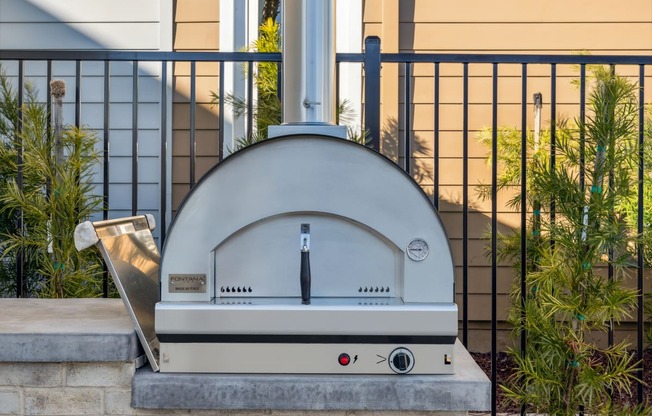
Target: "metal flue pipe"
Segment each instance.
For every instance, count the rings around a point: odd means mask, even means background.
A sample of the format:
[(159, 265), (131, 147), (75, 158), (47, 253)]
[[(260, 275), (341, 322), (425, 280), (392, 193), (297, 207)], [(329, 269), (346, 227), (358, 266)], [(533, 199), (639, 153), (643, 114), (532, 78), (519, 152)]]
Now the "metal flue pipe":
[(283, 110), (283, 124), (325, 124), (332, 125), (336, 123), (335, 78), (336, 66), (335, 55), (335, 0), (283, 0), (282, 5), (282, 16), (283, 86), (282, 90)]

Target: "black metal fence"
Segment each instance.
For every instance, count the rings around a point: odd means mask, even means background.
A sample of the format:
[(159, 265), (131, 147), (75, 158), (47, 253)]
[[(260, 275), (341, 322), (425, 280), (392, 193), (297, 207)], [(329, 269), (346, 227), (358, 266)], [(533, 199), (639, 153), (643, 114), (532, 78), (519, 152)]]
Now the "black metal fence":
[[(442, 134), (457, 135), (461, 148), (461, 171), (456, 173), (460, 176), (461, 193), (459, 218), (461, 222), (461, 256), (458, 266), (461, 275), (458, 302), (461, 311), (460, 332), (463, 344), (469, 345), (469, 273), (472, 268), (469, 257), (469, 216), (473, 209), (469, 192), (473, 185), (469, 172), (471, 135), (476, 131), (470, 127), (473, 72), (479, 66), (490, 68), (484, 77), (489, 80), (488, 101), (482, 104), (489, 107), (489, 116), (481, 122), (492, 129), (491, 156), (491, 207), (489, 211), (491, 234), (487, 242), (492, 248), (488, 266), (491, 270), (490, 302), (492, 413), (496, 413), (496, 359), (498, 351), (498, 264), (496, 251), (499, 208), (497, 190), (497, 136), (502, 106), (499, 87), (502, 78), (501, 71), (508, 67), (512, 83), (509, 90), (519, 98), (508, 103), (518, 116), (522, 140), (520, 194), (521, 206), (526, 206), (526, 180), (528, 116), (529, 101), (528, 82), (532, 76), (544, 81), (549, 91), (550, 162), (555, 165), (556, 127), (559, 101), (557, 97), (560, 67), (574, 66), (578, 82), (577, 99), (562, 104), (566, 107), (575, 105), (579, 118), (586, 116), (587, 69), (592, 65), (609, 65), (614, 69), (627, 68), (628, 75), (638, 84), (639, 108), (638, 231), (643, 233), (643, 185), (644, 171), (643, 154), (646, 72), (652, 65), (652, 56), (530, 55), (380, 53), (380, 39), (373, 37), (366, 39), (364, 54), (337, 54), (337, 62), (355, 62), (363, 64), (364, 90), (364, 128), (367, 132), (369, 146), (380, 151), (384, 138), (381, 108), (381, 75), (384, 66), (396, 65), (400, 68), (397, 86), (401, 91), (399, 117), (393, 138), (397, 151), (395, 157), (407, 172), (414, 174), (414, 162), (429, 158), (432, 165), (431, 183), (433, 202), (439, 209), (441, 200), (443, 151)], [(190, 187), (195, 184), (196, 108), (196, 64), (206, 62), (218, 63), (221, 75), (227, 62), (245, 63), (249, 93), (247, 100), (249, 130), (253, 125), (251, 117), (254, 100), (251, 94), (253, 82), (253, 64), (259, 62), (281, 62), (281, 54), (246, 53), (70, 51), (4, 51), (0, 52), (0, 62), (18, 62), (18, 100), (23, 101), (24, 63), (32, 61), (46, 61), (48, 82), (52, 77), (52, 62), (68, 61), (76, 63), (75, 124), (80, 125), (80, 64), (89, 61), (104, 62), (104, 107), (102, 189), (105, 207), (110, 207), (109, 190), (110, 159), (109, 146), (111, 141), (109, 103), (111, 66), (117, 62), (133, 62), (132, 88), (131, 152), (131, 214), (139, 213), (138, 199), (139, 87), (139, 63), (153, 62), (160, 66), (160, 159), (159, 181), (161, 190), (158, 213), (160, 224), (168, 224), (167, 214), (170, 203), (165, 189), (169, 188), (167, 162), (171, 139), (167, 134), (169, 90), (166, 80), (170, 75), (170, 63), (190, 63), (190, 126), (189, 131)], [(427, 133), (432, 134), (431, 153), (426, 157), (415, 158), (415, 114), (417, 107), (414, 102), (415, 82), (424, 76), (432, 80), (429, 121), (433, 122)], [(443, 82), (461, 84), (461, 91), (446, 99), (459, 108), (459, 128), (441, 127), (445, 119), (442, 86)], [(636, 319), (636, 354), (639, 359), (643, 356), (644, 340), (643, 297), (640, 295)], [(219, 77), (219, 135), (217, 143), (221, 160), (224, 146), (224, 79)], [(521, 293), (525, 293), (526, 236), (521, 232)], [(643, 256), (639, 247), (636, 287), (642, 295), (644, 281)], [(16, 297), (24, 297), (21, 264), (18, 260)], [(526, 230), (528, 212), (524, 208), (520, 213), (519, 227)], [(643, 387), (639, 382), (637, 392), (638, 403), (643, 401)], [(165, 226), (160, 228), (159, 244), (165, 240)], [(527, 334), (522, 333), (520, 343), (524, 350)], [(452, 67), (458, 68), (453, 75), (443, 73)], [(20, 185), (22, 172), (18, 170), (17, 177)], [(554, 216), (554, 200), (550, 210)]]

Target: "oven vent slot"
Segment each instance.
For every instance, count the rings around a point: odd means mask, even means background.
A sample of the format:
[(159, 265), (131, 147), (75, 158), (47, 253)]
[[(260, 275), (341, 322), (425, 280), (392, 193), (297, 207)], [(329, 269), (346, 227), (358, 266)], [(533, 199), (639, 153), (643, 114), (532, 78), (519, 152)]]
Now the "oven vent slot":
[(225, 293), (251, 293), (253, 290), (251, 286), (223, 286), (220, 288), (220, 292)]
[(391, 303), (387, 302), (359, 302), (358, 305), (367, 306), (373, 306), (384, 305), (388, 305)]
[(359, 287), (358, 292), (363, 293), (389, 293), (391, 289), (387, 286), (388, 287), (378, 286), (363, 286)]
[(224, 302), (220, 302), (220, 304), (225, 305), (252, 305), (253, 303), (254, 302), (246, 301), (228, 301)]

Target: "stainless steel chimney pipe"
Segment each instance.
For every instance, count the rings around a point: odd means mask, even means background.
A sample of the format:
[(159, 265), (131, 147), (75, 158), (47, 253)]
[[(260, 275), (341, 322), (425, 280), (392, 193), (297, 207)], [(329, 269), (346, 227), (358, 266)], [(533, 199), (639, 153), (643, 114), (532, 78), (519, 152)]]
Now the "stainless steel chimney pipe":
[(336, 124), (335, 82), (335, 48), (336, 44), (335, 29), (335, 0), (282, 0), (282, 17), (283, 85), (282, 93), (283, 107), (283, 124)]

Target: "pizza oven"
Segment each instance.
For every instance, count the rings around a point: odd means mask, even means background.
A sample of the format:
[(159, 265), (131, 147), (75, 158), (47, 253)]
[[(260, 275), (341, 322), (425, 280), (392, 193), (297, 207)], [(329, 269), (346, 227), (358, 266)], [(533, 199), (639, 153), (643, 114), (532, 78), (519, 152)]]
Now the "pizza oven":
[[(284, 8), (285, 39), (293, 44), (284, 44), (284, 76), (307, 85), (299, 94), (283, 94), (293, 101), (294, 110), (285, 112), (285, 123), (270, 132), (273, 137), (230, 155), (208, 172), (188, 195), (172, 221), (160, 255), (151, 233), (155, 225), (152, 216), (140, 216), (78, 225), (75, 238), (79, 248), (97, 244), (131, 316), (153, 368), (165, 372), (218, 373), (447, 374), (455, 372), (453, 349), (457, 334), (457, 308), (454, 302), (454, 267), (448, 239), (435, 207), (416, 182), (390, 160), (366, 147), (342, 138), (343, 129), (332, 124), (334, 102), (324, 96), (334, 97), (328, 71), (315, 72), (306, 62), (317, 62), (319, 68), (330, 68), (333, 51), (312, 58), (314, 37), (333, 37), (331, 21), (335, 11), (332, 1), (286, 0)], [(321, 16), (316, 22), (299, 16)], [(296, 25), (291, 24), (293, 13), (298, 16)]]

